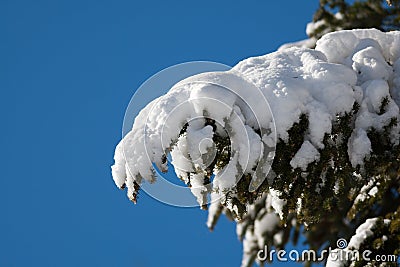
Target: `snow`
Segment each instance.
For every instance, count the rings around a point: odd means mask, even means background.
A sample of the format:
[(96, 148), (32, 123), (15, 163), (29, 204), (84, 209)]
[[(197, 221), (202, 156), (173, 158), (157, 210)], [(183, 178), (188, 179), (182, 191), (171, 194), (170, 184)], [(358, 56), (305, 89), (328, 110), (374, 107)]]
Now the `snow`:
[(270, 188), (269, 192), (271, 196), (271, 206), (280, 217), (282, 220), (283, 218), (283, 209), (286, 204), (286, 200), (280, 198), (281, 193), (278, 191)]
[(288, 43), (284, 44), (278, 48), (278, 51), (281, 51), (290, 48), (294, 47), (305, 48), (311, 48), (315, 47), (316, 43), (317, 40), (314, 38), (308, 38), (310, 39), (306, 39), (295, 42)]
[[(239, 239), (243, 240), (243, 253), (242, 266), (250, 266), (260, 249), (265, 249), (265, 245), (270, 248), (273, 246), (281, 246), (285, 241), (285, 234), (281, 225), (281, 221), (279, 217), (272, 206), (275, 201), (271, 194), (266, 193), (254, 203), (248, 206), (248, 212), (245, 218), (240, 222), (238, 222), (236, 230)], [(293, 225), (296, 224), (292, 220)]]
[(203, 173), (199, 173), (197, 174), (191, 174), (190, 177), (191, 186), (190, 189), (192, 193), (197, 199), (197, 201), (201, 207), (207, 204), (207, 196), (209, 192), (209, 190), (208, 186), (204, 185), (204, 175)]
[(213, 130), (212, 126), (208, 125), (204, 127), (201, 125), (204, 125), (204, 121), (199, 127), (193, 127), (191, 123), (187, 128), (186, 138), (188, 145), (188, 149), (190, 157), (194, 164), (198, 168), (205, 168), (202, 156), (204, 155), (213, 147), (214, 143), (212, 139), (213, 135)]
[(356, 233), (350, 240), (348, 244), (348, 248), (358, 250), (364, 241), (369, 237), (373, 235), (373, 231), (372, 231), (376, 224), (378, 220), (378, 218), (371, 218), (373, 219), (368, 219), (356, 229)]
[(348, 146), (348, 150), (350, 157), (350, 162), (351, 162), (353, 166), (362, 165), (364, 161), (364, 159), (368, 156), (371, 151), (371, 143), (369, 139), (365, 130), (359, 128), (355, 133), (354, 131), (352, 135), (350, 138)]
[(291, 48), (282, 51), (255, 58), (251, 58), (241, 62), (233, 68), (249, 78), (258, 88), (262, 88), (270, 104), (275, 120), (278, 138), (287, 140), (288, 136), (287, 132), (293, 124), (299, 120), (299, 117), (302, 113), (307, 114), (315, 120), (320, 117), (322, 122), (319, 126), (316, 122), (309, 140), (314, 144), (321, 147), (323, 135), (331, 130), (331, 119), (337, 115), (351, 110), (354, 103), (354, 95), (352, 87), (356, 82), (356, 74), (350, 69), (340, 65), (328, 63), (324, 54), (310, 49)]
[[(391, 94), (396, 102), (397, 103), (399, 104), (400, 102), (400, 59), (399, 59), (394, 63), (393, 68), (394, 72), (393, 76)], [(400, 43), (398, 44), (399, 46), (400, 44)]]
[(305, 141), (302, 145), (298, 152), (295, 154), (294, 158), (290, 161), (290, 165), (294, 168), (301, 168), (305, 172), (309, 164), (315, 161), (319, 160), (320, 155), (316, 148), (308, 141)]
[(389, 77), (392, 70), (386, 61), (382, 54), (382, 49), (379, 44), (379, 43), (374, 40), (370, 39), (363, 39), (358, 45), (355, 49), (355, 52), (352, 57), (352, 67), (358, 75), (358, 83), (361, 84), (366, 81), (373, 80), (388, 80)]
[[(135, 183), (140, 185), (144, 179), (150, 182), (156, 181), (153, 164), (161, 171), (167, 171), (166, 155), (170, 152), (177, 175), (186, 181), (190, 171), (194, 186), (192, 191), (202, 206), (205, 202), (205, 197), (211, 190), (220, 194), (232, 189), (244, 173), (253, 176), (253, 190), (264, 180), (272, 162), (275, 143), (277, 139), (288, 140), (288, 130), (298, 121), (301, 114), (308, 115), (309, 127), (303, 144), (290, 163), (293, 168), (306, 169), (308, 164), (319, 159), (319, 149), (325, 148), (322, 142), (325, 134), (331, 132), (333, 121), (339, 116), (352, 111), (355, 102), (361, 106), (355, 117), (355, 127), (348, 144), (348, 154), (353, 166), (362, 165), (364, 160), (371, 153), (371, 143), (366, 132), (373, 127), (379, 130), (389, 123), (392, 118), (399, 118), (400, 90), (400, 32), (385, 33), (372, 29), (343, 31), (327, 34), (317, 41), (315, 49), (294, 46), (283, 48), (276, 52), (243, 60), (230, 71), (199, 74), (186, 79), (173, 86), (168, 93), (149, 103), (138, 115), (130, 131), (116, 147), (112, 174), (116, 185), (122, 189), (126, 185), (130, 199), (136, 192)], [(227, 135), (231, 142), (231, 159), (225, 167), (213, 170), (215, 176), (211, 189), (203, 186), (204, 171), (215, 153), (215, 145), (212, 140), (215, 133)], [(273, 206), (278, 213), (282, 213), (282, 200), (278, 200), (275, 193)], [(216, 129), (204, 124), (204, 117), (211, 118), (216, 122)], [(393, 132), (391, 137), (394, 145), (399, 139), (399, 133)], [(385, 97), (388, 101), (385, 111), (380, 112), (382, 102)], [(188, 125), (186, 134), (179, 135), (184, 124)]]
[(356, 47), (363, 48), (360, 44), (360, 42), (366, 44), (366, 39), (373, 40), (380, 45), (380, 52), (387, 62), (393, 65), (394, 62), (399, 59), (400, 49), (400, 41), (399, 32), (395, 31), (385, 33), (375, 29), (357, 29), (355, 30), (350, 30), (334, 32), (324, 35), (321, 39), (317, 41), (317, 45), (316, 50), (323, 52), (326, 55), (329, 62), (338, 63), (344, 63), (346, 59), (354, 55), (357, 51)]
[[(377, 217), (368, 219), (356, 229), (356, 233), (351, 238), (346, 248), (342, 249), (336, 249), (332, 250), (332, 253), (336, 253), (336, 257), (332, 257), (332, 254), (328, 259), (325, 267), (333, 267), (348, 266), (346, 257), (340, 258), (342, 257), (337, 257), (338, 253), (343, 252), (341, 253), (346, 253), (352, 250), (359, 250), (361, 245), (365, 242), (366, 239), (374, 234), (373, 230), (377, 223), (379, 219)], [(360, 250), (360, 255), (362, 252)]]
[(214, 225), (215, 225), (217, 218), (218, 220), (218, 215), (220, 211), (221, 205), (219, 197), (219, 194), (212, 192), (210, 195), (211, 200), (210, 203), (208, 210), (208, 216), (206, 224), (208, 228), (212, 230), (213, 226)]
[(185, 183), (189, 183), (188, 174), (188, 172), (194, 172), (195, 168), (193, 162), (190, 160), (188, 152), (187, 136), (185, 135), (184, 135), (179, 137), (176, 145), (171, 152), (171, 156), (172, 160), (171, 162), (174, 167), (176, 175), (185, 181)]
[(241, 266), (249, 266), (254, 260), (253, 251), (258, 249), (257, 241), (256, 237), (253, 233), (252, 231), (246, 231), (245, 238), (243, 242), (243, 256)]
[(258, 242), (258, 245), (261, 249), (266, 244), (267, 244), (266, 240), (264, 236), (267, 235), (271, 235), (276, 231), (276, 227), (279, 225), (280, 219), (275, 213), (267, 213), (258, 220), (255, 220), (254, 227), (254, 233), (256, 237)]
[(368, 193), (368, 195), (372, 196), (373, 197), (378, 193), (378, 189), (376, 186), (372, 188)]
[(306, 27), (306, 34), (309, 36), (317, 29), (325, 24), (325, 21), (323, 20), (318, 20), (320, 21), (313, 22), (309, 22)]
[(233, 187), (235, 185), (241, 174), (238, 169), (238, 162), (237, 164), (238, 159), (237, 152), (232, 158), (230, 162), (221, 170), (216, 172), (216, 174), (213, 183), (214, 188), (217, 188), (224, 192), (229, 189)]
[[(308, 36), (310, 36), (319, 28), (323, 26), (325, 26), (325, 29), (321, 32), (324, 33), (324, 34), (332, 31), (332, 29), (327, 25), (326, 24), (325, 20), (319, 20), (317, 21), (309, 22), (306, 27), (306, 32)], [(338, 20), (344, 19), (343, 18), (343, 14), (342, 14), (339, 12), (338, 12), (334, 14), (334, 17)], [(339, 30), (342, 29), (338, 27), (334, 30)]]
[(330, 252), (334, 255), (333, 258), (330, 254), (328, 258), (325, 266), (328, 267), (343, 267), (347, 266), (345, 262), (343, 261), (339, 261), (337, 258), (341, 250), (339, 249), (335, 249)]
[[(380, 185), (380, 183), (376, 181), (376, 177), (372, 177), (370, 181), (361, 188), (357, 196), (354, 201), (354, 205), (359, 204), (357, 203), (363, 202), (371, 197), (375, 195), (375, 190), (376, 186), (374, 185)], [(371, 193), (371, 194), (369, 193), (370, 191)]]

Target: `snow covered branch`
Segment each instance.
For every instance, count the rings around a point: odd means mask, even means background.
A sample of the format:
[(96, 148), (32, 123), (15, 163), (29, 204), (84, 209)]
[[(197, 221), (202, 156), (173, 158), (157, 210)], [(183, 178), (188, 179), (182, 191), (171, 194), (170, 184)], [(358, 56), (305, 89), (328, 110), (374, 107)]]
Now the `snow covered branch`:
[[(317, 43), (315, 49), (292, 47), (269, 54), (244, 60), (229, 71), (200, 74), (179, 82), (165, 95), (148, 104), (137, 117), (130, 133), (117, 145), (112, 173), (118, 188), (127, 188), (129, 198), (136, 203), (137, 193), (144, 180), (151, 183), (156, 181), (155, 167), (166, 173), (169, 157), (178, 177), (188, 185), (201, 207), (206, 208), (211, 197), (208, 225), (212, 229), (221, 213), (229, 214), (239, 222), (239, 237), (246, 240), (243, 266), (250, 266), (258, 250), (266, 244), (282, 247), (287, 240), (291, 226), (298, 230), (301, 223), (308, 232), (309, 244), (317, 248), (341, 235), (348, 235), (367, 218), (388, 216), (398, 208), (400, 156), (399, 140), (400, 68), (400, 32), (385, 33), (372, 29), (334, 32), (323, 36)], [(350, 232), (344, 232), (341, 227), (351, 228)], [(391, 208), (387, 201), (398, 204)], [(381, 208), (371, 207), (371, 201)], [(321, 233), (320, 227), (328, 229)]]

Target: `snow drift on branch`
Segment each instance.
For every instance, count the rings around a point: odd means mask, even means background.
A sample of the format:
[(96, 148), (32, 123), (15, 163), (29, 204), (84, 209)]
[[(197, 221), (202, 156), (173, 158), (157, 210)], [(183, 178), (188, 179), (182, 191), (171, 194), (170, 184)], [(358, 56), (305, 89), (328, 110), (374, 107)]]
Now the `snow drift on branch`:
[[(129, 197), (136, 202), (136, 193), (143, 179), (151, 182), (155, 181), (154, 165), (162, 171), (167, 171), (167, 154), (171, 153), (177, 175), (188, 183), (196, 184), (198, 190), (192, 190), (201, 205), (205, 205), (205, 196), (212, 191), (222, 193), (234, 188), (239, 178), (246, 175), (263, 180), (269, 170), (273, 147), (277, 140), (287, 140), (289, 129), (298, 121), (301, 114), (307, 114), (309, 126), (303, 145), (291, 163), (293, 167), (306, 168), (309, 163), (319, 160), (318, 150), (324, 148), (323, 139), (326, 133), (330, 133), (335, 117), (351, 111), (356, 102), (360, 107), (355, 119), (355, 126), (348, 145), (348, 154), (353, 166), (362, 165), (372, 149), (366, 132), (368, 128), (382, 129), (392, 117), (398, 117), (400, 100), (400, 32), (383, 33), (377, 30), (353, 30), (327, 34), (318, 41), (315, 49), (292, 47), (262, 56), (249, 58), (237, 64), (231, 71), (201, 74), (187, 79), (173, 86), (167, 94), (149, 103), (136, 118), (131, 132), (125, 136), (116, 148), (112, 173), (116, 185), (121, 188), (127, 187)], [(207, 156), (215, 155), (216, 145), (213, 136), (230, 137), (230, 162), (220, 168), (207, 169)], [(215, 176), (211, 189), (205, 186), (204, 178), (211, 173)], [(400, 137), (393, 132), (393, 143), (397, 143)], [(385, 110), (380, 110), (381, 102), (386, 100)], [(207, 124), (208, 118), (214, 122)]]

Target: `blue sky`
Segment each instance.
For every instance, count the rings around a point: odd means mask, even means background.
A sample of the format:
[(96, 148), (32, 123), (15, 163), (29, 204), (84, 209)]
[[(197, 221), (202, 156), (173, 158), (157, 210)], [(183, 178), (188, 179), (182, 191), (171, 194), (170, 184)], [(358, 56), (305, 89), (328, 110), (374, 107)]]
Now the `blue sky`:
[(194, 60), (209, 60), (231, 65), (247, 57), (272, 52), (283, 43), (306, 38), (305, 27), (318, 5), (318, 1), (269, 1), (265, 0), (235, 1), (73, 1), (39, 1), (1, 0), (0, 5), (0, 75), (2, 127), (1, 132), (0, 227), (0, 266), (20, 267), (24, 266), (116, 266), (121, 267), (190, 266), (239, 266), (241, 258), (241, 243), (237, 240), (234, 223), (222, 218), (212, 234), (206, 229), (205, 222), (207, 213), (198, 209), (186, 209), (166, 206), (141, 193), (138, 206), (131, 205), (124, 193), (115, 188), (110, 173), (114, 148), (121, 136), (124, 112), (135, 90), (150, 76), (171, 65)]

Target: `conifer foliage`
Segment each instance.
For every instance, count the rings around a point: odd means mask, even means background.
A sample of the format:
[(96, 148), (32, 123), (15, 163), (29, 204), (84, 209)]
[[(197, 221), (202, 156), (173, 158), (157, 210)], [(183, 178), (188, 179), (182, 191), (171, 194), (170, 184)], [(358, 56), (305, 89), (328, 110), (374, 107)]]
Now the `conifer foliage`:
[(353, 3), (343, 0), (321, 0), (319, 7), (314, 16), (313, 20), (307, 32), (310, 37), (320, 38), (324, 34), (332, 31), (353, 29), (370, 28), (375, 28), (383, 31), (400, 30), (400, 0), (394, 0), (387, 1), (383, 0), (377, 0), (355, 1)]

